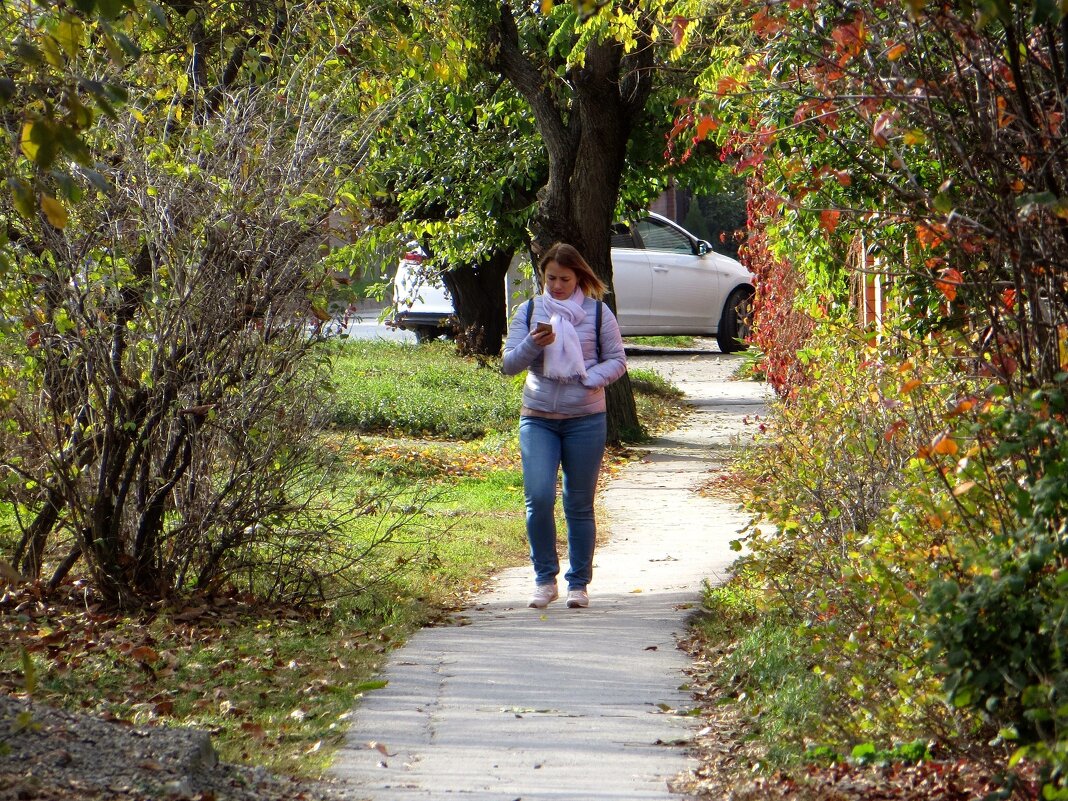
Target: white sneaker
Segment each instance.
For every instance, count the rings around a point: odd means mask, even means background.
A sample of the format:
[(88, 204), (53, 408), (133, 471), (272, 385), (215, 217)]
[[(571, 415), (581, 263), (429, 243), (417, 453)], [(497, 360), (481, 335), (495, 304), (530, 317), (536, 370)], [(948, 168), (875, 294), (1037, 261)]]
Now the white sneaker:
[(533, 608), (542, 609), (547, 607), (549, 603), (555, 600), (559, 597), (558, 589), (556, 583), (550, 584), (538, 584), (528, 604), (528, 608)]
[(589, 605), (589, 597), (586, 589), (570, 589), (568, 593), (566, 604), (567, 608), (587, 608)]

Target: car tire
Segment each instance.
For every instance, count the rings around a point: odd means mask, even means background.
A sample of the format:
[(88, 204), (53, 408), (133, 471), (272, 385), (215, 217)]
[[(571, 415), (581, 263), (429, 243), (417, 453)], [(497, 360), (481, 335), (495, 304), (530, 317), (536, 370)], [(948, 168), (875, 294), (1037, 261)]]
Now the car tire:
[(732, 291), (725, 304), (722, 316), (717, 331), (717, 342), (722, 353), (732, 353), (745, 350), (748, 346), (744, 340), (749, 336), (752, 307), (753, 290), (749, 287), (739, 287)]
[(442, 329), (436, 326), (428, 325), (415, 326), (412, 330), (419, 344), (430, 342), (438, 338), (442, 333)]

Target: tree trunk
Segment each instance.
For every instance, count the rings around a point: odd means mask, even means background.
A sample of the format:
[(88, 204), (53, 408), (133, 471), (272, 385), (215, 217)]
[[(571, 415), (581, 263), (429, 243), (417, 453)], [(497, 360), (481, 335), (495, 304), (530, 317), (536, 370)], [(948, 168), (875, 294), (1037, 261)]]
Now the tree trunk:
[(59, 519), (61, 511), (65, 504), (62, 493), (52, 487), (48, 492), (44, 503), (31, 524), (23, 534), (22, 538), (14, 553), (12, 563), (25, 576), (34, 580), (40, 578), (46, 544)]
[(507, 297), (505, 278), (512, 257), (512, 253), (496, 250), (482, 263), (454, 268), (443, 273), (442, 278), (452, 298), (457, 320), (458, 330), (456, 339), (458, 352), (462, 355), (496, 356), (500, 354), (507, 323), (506, 319)]

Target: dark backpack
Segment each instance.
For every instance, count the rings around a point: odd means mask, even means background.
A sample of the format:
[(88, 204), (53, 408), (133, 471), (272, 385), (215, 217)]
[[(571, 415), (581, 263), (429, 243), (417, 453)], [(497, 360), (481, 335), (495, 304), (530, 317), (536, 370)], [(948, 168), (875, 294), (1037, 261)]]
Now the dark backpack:
[[(601, 328), (603, 301), (599, 300), (597, 302), (595, 317), (595, 334), (596, 354), (597, 362), (601, 362), (601, 342), (600, 338)], [(531, 323), (534, 299), (532, 297), (528, 302), (526, 308), (526, 325), (529, 331)]]

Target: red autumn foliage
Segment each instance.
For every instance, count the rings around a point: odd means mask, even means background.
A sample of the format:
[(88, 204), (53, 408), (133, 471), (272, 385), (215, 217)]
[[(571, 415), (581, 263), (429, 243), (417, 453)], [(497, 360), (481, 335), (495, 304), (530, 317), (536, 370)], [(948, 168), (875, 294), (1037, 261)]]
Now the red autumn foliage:
[(768, 191), (757, 176), (749, 181), (747, 236), (739, 252), (742, 262), (756, 275), (753, 308), (754, 331), (752, 341), (763, 353), (760, 365), (768, 381), (780, 396), (789, 397), (804, 383), (804, 372), (796, 354), (813, 330), (813, 321), (795, 308), (794, 302), (799, 292), (801, 277), (792, 265), (778, 258), (771, 252), (764, 222), (776, 216), (778, 199)]

